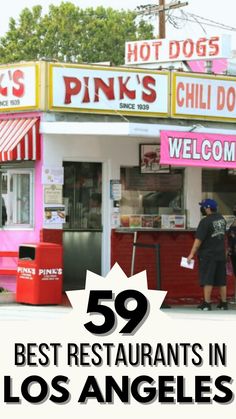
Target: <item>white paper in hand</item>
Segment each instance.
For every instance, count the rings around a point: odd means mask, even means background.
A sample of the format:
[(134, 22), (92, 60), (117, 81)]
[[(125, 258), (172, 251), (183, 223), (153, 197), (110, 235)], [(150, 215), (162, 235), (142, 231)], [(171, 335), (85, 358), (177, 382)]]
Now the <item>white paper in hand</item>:
[(194, 268), (194, 260), (192, 259), (189, 264), (186, 257), (182, 257), (181, 259), (180, 266), (185, 268), (192, 269)]

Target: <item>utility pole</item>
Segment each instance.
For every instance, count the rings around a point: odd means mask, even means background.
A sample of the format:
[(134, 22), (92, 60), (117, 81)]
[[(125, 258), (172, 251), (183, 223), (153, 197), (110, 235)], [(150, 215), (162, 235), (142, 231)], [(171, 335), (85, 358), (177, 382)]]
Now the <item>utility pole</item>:
[(165, 4), (165, 0), (159, 0), (159, 4), (157, 7), (157, 11), (159, 15), (159, 32), (158, 30), (159, 38), (161, 38), (161, 39), (166, 37), (166, 29), (165, 12), (175, 8), (180, 8), (185, 6), (188, 5), (188, 2), (175, 1), (177, 2), (170, 4)]
[(166, 37), (166, 31), (165, 14), (165, 0), (159, 0), (159, 7), (162, 8), (159, 12), (159, 28), (158, 35), (159, 33), (159, 38), (161, 38), (161, 39)]
[(157, 5), (153, 5), (141, 6), (137, 8), (140, 9), (137, 14), (146, 15), (151, 15), (153, 14), (158, 16), (158, 37), (161, 38), (165, 38), (166, 36), (166, 31), (165, 12), (177, 8), (181, 8), (189, 4), (186, 2), (176, 1), (171, 3), (165, 4), (165, 0), (159, 0), (159, 4)]

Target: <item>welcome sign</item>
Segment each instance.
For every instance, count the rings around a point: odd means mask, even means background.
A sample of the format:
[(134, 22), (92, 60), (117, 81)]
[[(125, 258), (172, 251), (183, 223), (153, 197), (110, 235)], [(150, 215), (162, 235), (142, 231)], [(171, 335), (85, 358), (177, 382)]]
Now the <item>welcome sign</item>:
[(236, 168), (236, 136), (230, 135), (199, 133), (190, 132), (168, 131), (161, 131), (161, 146), (160, 163), (165, 164), (181, 166), (188, 166), (222, 168)]

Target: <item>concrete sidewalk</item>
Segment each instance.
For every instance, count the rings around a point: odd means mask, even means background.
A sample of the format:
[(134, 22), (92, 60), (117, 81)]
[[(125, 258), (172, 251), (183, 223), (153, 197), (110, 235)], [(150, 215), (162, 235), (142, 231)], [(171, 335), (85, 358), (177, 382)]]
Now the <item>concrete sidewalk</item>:
[[(8, 293), (6, 294), (0, 294), (0, 321), (7, 320), (11, 320), (15, 321), (19, 320), (50, 319), (58, 319), (70, 313), (72, 309), (65, 294), (63, 297), (62, 305), (37, 305), (19, 304), (15, 302), (15, 293)], [(180, 319), (197, 320), (210, 319), (216, 321), (236, 321), (236, 302), (229, 302), (229, 310), (225, 311), (216, 309), (216, 304), (212, 304), (212, 311), (202, 311), (197, 309), (197, 305), (173, 305), (168, 308), (164, 308), (161, 310), (174, 319)]]
[(7, 303), (1, 304), (0, 302), (0, 322), (2, 321), (9, 320), (13, 321), (32, 320), (36, 319), (39, 320), (58, 319), (63, 317), (71, 312), (72, 308), (67, 306), (36, 306), (28, 305), (13, 303)]
[(0, 321), (5, 320), (14, 320), (51, 319), (56, 319), (62, 317), (71, 312), (72, 309), (69, 302), (67, 296), (63, 293), (62, 304), (60, 305), (33, 305), (16, 303), (15, 292), (2, 292), (0, 295)]
[(212, 304), (212, 311), (203, 311), (198, 309), (196, 305), (171, 306), (170, 308), (162, 309), (166, 314), (174, 319), (202, 320), (205, 319), (216, 321), (236, 321), (236, 302), (229, 302), (229, 309), (225, 311), (224, 310), (220, 310), (216, 308), (216, 304)]

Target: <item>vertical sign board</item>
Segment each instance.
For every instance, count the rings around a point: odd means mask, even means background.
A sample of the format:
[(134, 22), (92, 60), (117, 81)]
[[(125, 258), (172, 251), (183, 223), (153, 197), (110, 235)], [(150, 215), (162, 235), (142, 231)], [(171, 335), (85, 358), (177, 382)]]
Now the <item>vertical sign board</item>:
[(0, 66), (0, 112), (18, 111), (30, 109), (34, 110), (39, 108), (39, 103), (40, 99), (39, 94), (39, 63), (29, 63), (23, 64), (13, 64), (2, 66)]
[(171, 117), (176, 118), (181, 118), (207, 120), (215, 120), (229, 122), (236, 122), (236, 78), (232, 77), (209, 75), (202, 75), (190, 73), (172, 72), (172, 89)]
[(55, 111), (83, 112), (132, 115), (165, 117), (169, 115), (169, 73), (165, 71), (161, 72), (136, 69), (132, 69), (95, 66), (86, 66), (66, 64), (49, 64), (49, 83), (50, 87), (49, 96), (49, 109)]

